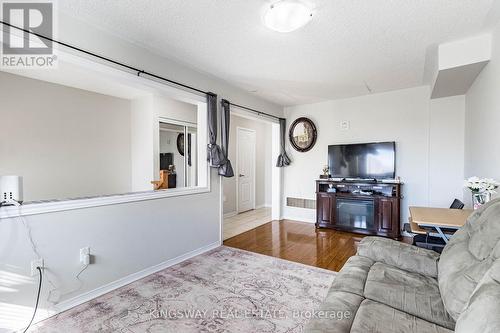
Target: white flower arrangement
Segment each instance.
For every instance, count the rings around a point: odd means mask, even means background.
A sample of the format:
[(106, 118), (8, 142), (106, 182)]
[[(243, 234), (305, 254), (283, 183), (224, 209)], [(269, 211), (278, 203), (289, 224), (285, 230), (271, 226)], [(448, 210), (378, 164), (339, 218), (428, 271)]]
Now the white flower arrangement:
[(486, 193), (493, 194), (497, 192), (495, 190), (499, 187), (500, 183), (493, 179), (488, 178), (470, 177), (470, 178), (464, 181), (464, 187), (468, 188), (471, 192), (476, 193)]

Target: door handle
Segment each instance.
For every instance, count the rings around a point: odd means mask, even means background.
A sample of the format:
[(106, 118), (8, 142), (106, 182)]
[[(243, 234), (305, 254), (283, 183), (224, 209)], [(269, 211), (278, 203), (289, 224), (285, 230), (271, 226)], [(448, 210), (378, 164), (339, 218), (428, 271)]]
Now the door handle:
[(240, 174), (239, 173), (239, 177), (244, 177), (246, 175)]

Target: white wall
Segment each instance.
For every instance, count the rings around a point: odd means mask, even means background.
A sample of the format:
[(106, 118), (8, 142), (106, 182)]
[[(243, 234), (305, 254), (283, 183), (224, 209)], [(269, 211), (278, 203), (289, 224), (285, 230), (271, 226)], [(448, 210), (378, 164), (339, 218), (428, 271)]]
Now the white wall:
[(454, 67), (458, 67), (488, 61), (491, 55), (491, 37), (489, 33), (480, 35), (452, 42), (440, 44), (438, 48), (439, 50), (439, 70), (449, 69)]
[[(175, 100), (159, 95), (154, 95), (154, 112), (155, 132), (155, 144), (158, 148), (158, 151), (162, 152), (160, 148), (160, 141), (161, 141), (158, 123), (160, 117), (168, 123), (168, 119), (194, 124), (198, 124), (198, 109), (197, 105)], [(183, 161), (184, 157), (179, 154), (177, 150), (176, 140), (170, 142), (174, 144), (174, 164), (176, 165), (177, 179), (177, 187), (184, 187), (184, 174)], [(154, 155), (155, 170), (154, 174), (155, 179), (159, 179), (159, 154)], [(188, 172), (192, 174), (193, 170), (192, 167), (188, 167)], [(195, 146), (199, 143), (193, 140), (192, 145)], [(192, 153), (196, 153), (196, 146)], [(185, 155), (187, 158), (187, 150), (185, 150)], [(192, 162), (194, 160), (194, 156), (192, 154)]]
[[(86, 244), (92, 248), (97, 260), (81, 277), (84, 285), (76, 292), (62, 297), (61, 300), (77, 297), (120, 278), (124, 278), (141, 270), (206, 247), (220, 241), (220, 180), (214, 169), (211, 173), (211, 192), (203, 194), (167, 198), (113, 206), (92, 208), (27, 217), (27, 224), (33, 228), (33, 237), (47, 266), (46, 275), (55, 281), (55, 285), (62, 294), (74, 289), (76, 282), (74, 277), (80, 267), (78, 262), (79, 248)], [(229, 85), (224, 81), (193, 70), (96, 29), (61, 14), (59, 18), (59, 39), (82, 48), (179, 81), (217, 94), (239, 104), (247, 105), (278, 116), (282, 115), (282, 107), (257, 98), (238, 88)], [(17, 323), (21, 326), (28, 322), (33, 303), (36, 280), (29, 278), (31, 260), (37, 258), (30, 249), (28, 239), (18, 220), (0, 220), (0, 261), (2, 274), (15, 274), (26, 279), (15, 287), (15, 292), (2, 296), (2, 309), (19, 309)], [(40, 306), (42, 315), (51, 306), (47, 301), (47, 293), (49, 286), (45, 283)], [(0, 327), (6, 326), (0, 322)]]
[(154, 107), (157, 113), (157, 117), (163, 117), (176, 120), (185, 122), (189, 122), (195, 124), (197, 123), (197, 106), (193, 104), (186, 103), (181, 101), (174, 100), (169, 98), (158, 95), (154, 96)]
[(438, 99), (430, 100), (430, 143), (429, 154), (430, 158), (429, 183), (429, 201), (433, 206), (444, 207), (449, 207), (453, 198), (463, 200), (464, 159), (465, 103), (465, 95)]
[(170, 131), (160, 131), (160, 153), (173, 153), (173, 163), (176, 168), (176, 179), (177, 183), (176, 186), (177, 188), (184, 187), (184, 157), (178, 152), (177, 147), (177, 138), (180, 133), (183, 133), (183, 129), (178, 132)]
[(0, 72), (0, 100), (2, 104), (0, 110), (0, 175), (20, 175), (24, 177), (24, 200), (28, 201), (90, 196), (130, 192), (131, 186), (130, 174), (131, 170), (130, 136), (131, 108), (130, 101), (87, 91)]
[(475, 176), (492, 178), (500, 180), (500, 70), (500, 24), (494, 30), (492, 36), (492, 55), (489, 63), (478, 76), (475, 82), (466, 95), (465, 150), (465, 177)]
[(226, 81), (213, 76), (190, 68), (175, 60), (162, 57), (155, 53), (139, 47), (127, 41), (86, 24), (74, 18), (69, 17), (60, 12), (59, 19), (59, 40), (71, 43), (83, 49), (100, 54), (124, 63), (195, 87), (202, 90), (211, 91), (228, 100), (241, 105), (245, 105), (278, 116), (283, 116), (283, 107), (260, 98), (244, 90), (228, 84)]
[(279, 154), (273, 155), (273, 134), (272, 130), (273, 124), (269, 123), (265, 125), (267, 128), (265, 132), (264, 141), (263, 145), (265, 149), (264, 155), (266, 156), (266, 165), (264, 169), (264, 173), (263, 178), (265, 183), (264, 186), (265, 186), (263, 202), (264, 206), (268, 207), (272, 207), (272, 187), (277, 185), (276, 181), (273, 185), (273, 169), (280, 169), (275, 167), (276, 159)]
[(132, 187), (131, 192), (142, 191), (147, 191), (152, 189), (151, 180), (152, 182), (156, 169), (156, 165), (154, 156), (155, 150), (155, 132), (157, 128), (154, 121), (154, 114), (153, 101), (152, 97), (146, 96), (132, 101), (131, 116), (131, 148)]
[[(156, 94), (136, 99), (132, 101), (132, 149), (132, 191), (145, 191), (154, 189), (150, 181), (159, 180), (159, 163), (160, 141), (160, 126), (159, 128), (160, 116), (166, 122), (173, 120), (195, 124), (198, 124), (198, 105), (175, 100), (174, 99)], [(180, 156), (174, 156), (178, 175), (178, 185), (183, 183), (184, 171), (179, 159)], [(176, 142), (174, 144), (176, 148)]]
[[(448, 121), (446, 116), (452, 113), (455, 105), (460, 105), (460, 100), (433, 102), (431, 107), (429, 96), (429, 86), (421, 87), (348, 99), (329, 101), (321, 103), (291, 107), (285, 109), (288, 127), (297, 118), (302, 116), (309, 117), (316, 125), (318, 132), (318, 139), (313, 149), (305, 153), (296, 152), (287, 142), (287, 147), (293, 164), (285, 169), (284, 182), (284, 198), (289, 197), (315, 199), (315, 181), (322, 172), (323, 166), (327, 164), (327, 155), (328, 145), (335, 144), (386, 141), (396, 141), (396, 174), (403, 180), (402, 221), (407, 221), (409, 205), (443, 205), (444, 198), (448, 198), (447, 206), (458, 194), (455, 189), (462, 184), (461, 166), (450, 174), (440, 174), (444, 179), (440, 181), (451, 184), (443, 188), (432, 187), (434, 195), (429, 197), (429, 180), (436, 178), (434, 173), (431, 178), (430, 172), (441, 172), (440, 168), (436, 165), (441, 162), (433, 157), (442, 155), (452, 156), (455, 161), (461, 161), (463, 154), (463, 142), (456, 143), (451, 140), (431, 144), (430, 139), (441, 140), (436, 132), (451, 133), (463, 131), (463, 120)], [(285, 218), (315, 222), (315, 211), (311, 210), (284, 206), (283, 213)], [(341, 130), (340, 123), (344, 120), (350, 121), (350, 130)], [(457, 110), (456, 118), (463, 118), (463, 108)]]
[[(271, 124), (261, 121), (241, 117), (231, 113), (230, 132), (229, 158), (237, 175), (236, 151), (237, 153), (237, 127), (241, 127), (254, 130), (256, 131), (256, 186), (256, 207), (271, 206), (271, 190), (272, 178), (271, 145), (272, 139), (271, 128)], [(223, 205), (224, 209), (224, 213), (232, 213), (236, 212), (236, 175), (235, 177), (223, 179), (223, 188), (225, 200)]]

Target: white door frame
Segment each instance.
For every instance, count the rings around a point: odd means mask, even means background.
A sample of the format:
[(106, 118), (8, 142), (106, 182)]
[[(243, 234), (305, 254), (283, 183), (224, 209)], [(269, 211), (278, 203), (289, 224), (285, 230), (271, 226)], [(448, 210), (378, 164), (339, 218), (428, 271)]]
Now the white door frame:
[(255, 180), (256, 174), (256, 132), (255, 130), (238, 126), (236, 129), (236, 171), (235, 175), (236, 179), (236, 213), (238, 214), (240, 213), (239, 204), (239, 145), (239, 131), (245, 131), (253, 133), (254, 140), (252, 157), (253, 169), (252, 181), (253, 209), (257, 208), (256, 207), (256, 178)]
[[(263, 117), (265, 116), (258, 116), (252, 112), (237, 107), (231, 108), (230, 116), (236, 116), (256, 121), (260, 121), (271, 125), (272, 141), (272, 156), (271, 160), (272, 166), (272, 215), (272, 220), (280, 221), (282, 217), (283, 189), (282, 190), (283, 168), (276, 167), (275, 163), (276, 159), (280, 152), (280, 129), (278, 119)], [(219, 176), (219, 201), (220, 205), (219, 210), (220, 214), (219, 223), (219, 240), (220, 244), (223, 244), (224, 217), (224, 194), (222, 176)]]

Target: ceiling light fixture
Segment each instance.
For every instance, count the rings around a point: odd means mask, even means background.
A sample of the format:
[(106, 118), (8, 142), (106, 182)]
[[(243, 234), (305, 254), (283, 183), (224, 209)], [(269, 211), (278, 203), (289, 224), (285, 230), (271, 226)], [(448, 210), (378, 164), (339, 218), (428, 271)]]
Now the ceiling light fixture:
[(269, 28), (278, 32), (287, 33), (298, 29), (310, 22), (313, 16), (311, 8), (310, 8), (302, 2), (298, 0), (280, 0), (269, 6), (264, 15), (263, 20), (265, 25)]

